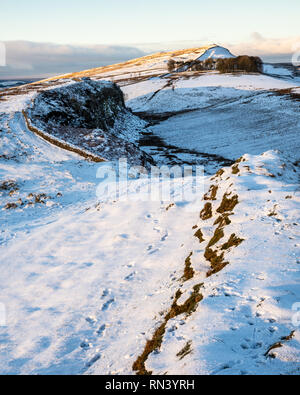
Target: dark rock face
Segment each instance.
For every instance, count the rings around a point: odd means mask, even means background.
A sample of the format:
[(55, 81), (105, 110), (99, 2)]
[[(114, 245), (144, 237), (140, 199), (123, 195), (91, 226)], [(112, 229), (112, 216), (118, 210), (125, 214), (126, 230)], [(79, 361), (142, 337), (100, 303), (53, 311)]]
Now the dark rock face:
[(142, 151), (135, 143), (136, 137), (143, 130), (145, 123), (133, 114), (125, 107), (123, 94), (119, 87), (111, 82), (97, 81), (86, 79), (80, 82), (73, 83), (41, 92), (35, 100), (32, 109), (27, 112), (33, 126), (49, 135), (85, 150), (106, 160), (115, 160), (126, 157), (131, 165), (145, 165), (153, 162), (152, 158)]
[(101, 129), (105, 131), (113, 127), (116, 117), (121, 113), (126, 111), (122, 92), (115, 84), (103, 82), (101, 83), (90, 80), (84, 81), (68, 86), (42, 92), (35, 101), (34, 108), (31, 113), (31, 117), (41, 122), (53, 125), (67, 126), (75, 128), (77, 127), (93, 129)]

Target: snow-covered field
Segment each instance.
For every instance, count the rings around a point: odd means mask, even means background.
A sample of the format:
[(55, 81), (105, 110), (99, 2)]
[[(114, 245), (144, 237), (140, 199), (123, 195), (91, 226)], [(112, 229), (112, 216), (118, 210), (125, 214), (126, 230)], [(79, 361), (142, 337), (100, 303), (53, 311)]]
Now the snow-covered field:
[[(297, 82), (278, 79), (273, 78), (267, 75), (239, 75), (235, 76), (226, 74), (223, 75), (216, 72), (216, 73), (203, 74), (199, 76), (192, 76), (189, 78), (180, 78), (172, 80), (172, 84), (167, 85), (167, 81), (160, 79), (156, 79), (122, 87), (124, 93), (127, 100), (127, 105), (136, 112), (141, 112), (145, 111), (157, 113), (172, 111), (178, 111), (186, 109), (200, 109), (211, 104), (218, 104), (219, 99), (232, 99), (251, 96), (255, 93), (266, 91), (294, 88), (300, 86)], [(153, 97), (154, 92), (158, 93)]]
[[(104, 182), (97, 173), (102, 166), (112, 167), (114, 162), (93, 163), (47, 142), (29, 130), (21, 111), (31, 104), (36, 95), (34, 90), (0, 100), (0, 219), (0, 310), (6, 309), (5, 326), (0, 314), (0, 374), (130, 374), (150, 372), (154, 374), (300, 374), (299, 287), (300, 241), (299, 138), (299, 102), (279, 90), (300, 89), (297, 81), (262, 75), (232, 75), (205, 74), (177, 76), (171, 81), (166, 77), (121, 84), (128, 106), (135, 112), (164, 118), (150, 124), (143, 133), (153, 140), (153, 146), (140, 144), (159, 164), (170, 164), (170, 155), (175, 164), (205, 164), (206, 175), (198, 175), (196, 180), (204, 189), (194, 202), (180, 197), (191, 185), (175, 179), (173, 195), (167, 199), (145, 199), (143, 192), (158, 185), (156, 180), (131, 178), (129, 195), (102, 195)], [(237, 163), (220, 170), (222, 159)], [(165, 188), (167, 181), (161, 180), (159, 184)], [(209, 163), (200, 161), (207, 155)], [(119, 74), (132, 71), (124, 69)]]
[(210, 160), (210, 156), (217, 155), (226, 161), (235, 160), (245, 153), (258, 154), (271, 149), (279, 149), (291, 155), (294, 160), (300, 160), (299, 152), (300, 146), (299, 136), (297, 132), (299, 128), (299, 102), (290, 100), (288, 96), (278, 94), (278, 91), (292, 89), (296, 94), (299, 84), (295, 81), (288, 81), (266, 75), (221, 75), (216, 73), (197, 76), (191, 75), (172, 79), (171, 84), (167, 85), (158, 79), (143, 82), (123, 87), (128, 106), (137, 114), (147, 115), (149, 119), (162, 118), (161, 122), (148, 129), (152, 135), (164, 142), (158, 146), (151, 145), (151, 138), (145, 149), (160, 163), (166, 162), (170, 164), (181, 163), (183, 158), (187, 162), (191, 163), (195, 162), (206, 166), (206, 171), (211, 174), (217, 170), (215, 162)]

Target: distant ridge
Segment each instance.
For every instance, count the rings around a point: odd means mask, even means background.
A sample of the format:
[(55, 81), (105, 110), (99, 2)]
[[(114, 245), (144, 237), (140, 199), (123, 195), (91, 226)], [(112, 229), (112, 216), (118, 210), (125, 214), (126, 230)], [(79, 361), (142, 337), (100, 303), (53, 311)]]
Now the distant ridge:
[[(125, 68), (131, 69), (134, 74), (137, 70), (137, 68), (142, 68), (148, 64), (157, 63), (165, 63), (171, 58), (181, 58), (184, 60), (196, 60), (200, 56), (204, 54), (208, 49), (215, 47), (215, 44), (207, 45), (207, 46), (191, 48), (181, 50), (169, 51), (166, 52), (162, 51), (142, 57), (134, 59), (120, 63), (107, 66), (103, 66), (98, 68), (89, 69), (78, 72), (71, 73), (60, 75), (45, 79), (39, 82), (51, 81), (59, 79), (63, 79), (101, 76), (101, 74), (105, 74), (109, 72), (113, 72), (120, 69), (120, 71)], [(160, 72), (168, 70), (165, 64), (164, 70), (160, 70)]]

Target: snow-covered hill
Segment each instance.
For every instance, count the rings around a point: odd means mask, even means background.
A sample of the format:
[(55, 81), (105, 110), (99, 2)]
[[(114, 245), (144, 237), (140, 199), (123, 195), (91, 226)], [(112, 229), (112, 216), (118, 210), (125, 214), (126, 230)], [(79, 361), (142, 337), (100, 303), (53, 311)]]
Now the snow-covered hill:
[(234, 58), (235, 56), (226, 48), (219, 46), (215, 46), (213, 47), (208, 49), (204, 54), (200, 56), (197, 60), (202, 61), (204, 61), (208, 59), (212, 59), (214, 60), (221, 59)]
[[(0, 374), (186, 374), (299, 374), (300, 338), (297, 310), (299, 306), (300, 206), (299, 177), (299, 85), (296, 80), (264, 75), (220, 75), (215, 72), (166, 73), (168, 59), (178, 57), (188, 60), (198, 58), (207, 48), (159, 54), (122, 64), (61, 77), (0, 92), (0, 309), (6, 309), (6, 326), (0, 326)], [(120, 156), (124, 156), (133, 164), (155, 161), (156, 165), (203, 165), (205, 172), (192, 177), (173, 179), (170, 196), (162, 194), (170, 188), (170, 178), (147, 177), (147, 171), (137, 178), (140, 167), (131, 169), (127, 178), (128, 188), (121, 184), (117, 196), (110, 178), (103, 176), (112, 173)], [(201, 187), (191, 201), (187, 193), (196, 184)], [(112, 82), (117, 82), (125, 96), (125, 108), (121, 91)]]

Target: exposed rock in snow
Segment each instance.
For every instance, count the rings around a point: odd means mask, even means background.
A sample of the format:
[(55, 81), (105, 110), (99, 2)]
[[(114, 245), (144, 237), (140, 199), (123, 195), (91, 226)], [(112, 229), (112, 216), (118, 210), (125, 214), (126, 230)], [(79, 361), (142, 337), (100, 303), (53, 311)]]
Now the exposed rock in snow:
[(125, 157), (131, 164), (144, 165), (152, 163), (152, 159), (134, 144), (146, 124), (126, 109), (122, 92), (118, 86), (110, 82), (99, 82), (85, 79), (81, 82), (44, 91), (35, 98), (32, 108), (28, 112), (28, 116), (33, 127), (47, 134), (74, 146), (84, 149), (88, 152), (106, 160), (113, 160)]

